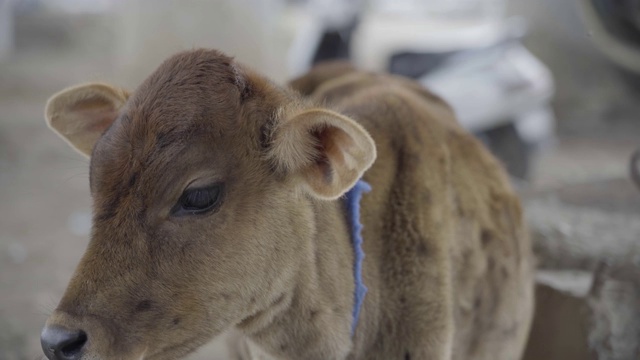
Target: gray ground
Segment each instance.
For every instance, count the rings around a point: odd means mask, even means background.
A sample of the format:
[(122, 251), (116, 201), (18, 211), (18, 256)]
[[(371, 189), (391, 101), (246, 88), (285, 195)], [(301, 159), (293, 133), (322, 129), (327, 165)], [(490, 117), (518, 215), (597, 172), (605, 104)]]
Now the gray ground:
[[(87, 161), (72, 151), (44, 125), (42, 113), (46, 97), (65, 86), (88, 80), (110, 80), (112, 69), (108, 54), (110, 35), (99, 19), (83, 18), (72, 21), (46, 17), (19, 19), (17, 53), (8, 61), (0, 64), (0, 360), (33, 359), (39, 357), (39, 332), (47, 315), (55, 306), (87, 242), (87, 218), (90, 211)], [(640, 260), (634, 257), (640, 235), (640, 196), (626, 179), (627, 159), (632, 150), (640, 144), (640, 125), (638, 99), (620, 81), (616, 72), (583, 42), (552, 36), (537, 29), (529, 40), (530, 47), (550, 64), (556, 75), (559, 90), (556, 105), (559, 122), (559, 145), (538, 159), (534, 180), (522, 189), (529, 219), (535, 232), (542, 265), (549, 268), (567, 267), (592, 270), (596, 258)], [(211, 359), (206, 350), (193, 358)]]

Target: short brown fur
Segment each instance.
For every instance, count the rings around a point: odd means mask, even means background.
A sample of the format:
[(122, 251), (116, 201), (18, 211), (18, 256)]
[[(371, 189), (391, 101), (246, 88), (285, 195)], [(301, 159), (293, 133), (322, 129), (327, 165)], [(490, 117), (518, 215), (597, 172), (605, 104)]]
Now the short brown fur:
[[(362, 73), (341, 65), (320, 66), (291, 84), (308, 98), (272, 83), (215, 50), (194, 50), (171, 57), (132, 94), (113, 88), (103, 97), (82, 96), (106, 85), (87, 85), (59, 93), (50, 100), (46, 113), (49, 124), (91, 159), (91, 188), (94, 201), (94, 223), (91, 242), (61, 302), (46, 325), (85, 330), (88, 335), (83, 358), (138, 359), (174, 359), (183, 356), (225, 330), (232, 329), (235, 356), (260, 359), (362, 359), (507, 360), (521, 357), (532, 315), (532, 256), (519, 204), (500, 165), (479, 142), (460, 128), (447, 104), (411, 81), (387, 75)], [(362, 175), (374, 190), (362, 198), (364, 282), (369, 289), (354, 337), (350, 335), (354, 294), (353, 251), (341, 197)], [(173, 211), (184, 190), (214, 183), (224, 184), (221, 204), (203, 215), (177, 216)], [(107, 113), (113, 113), (108, 131), (101, 127)], [(60, 128), (85, 130), (70, 137)]]

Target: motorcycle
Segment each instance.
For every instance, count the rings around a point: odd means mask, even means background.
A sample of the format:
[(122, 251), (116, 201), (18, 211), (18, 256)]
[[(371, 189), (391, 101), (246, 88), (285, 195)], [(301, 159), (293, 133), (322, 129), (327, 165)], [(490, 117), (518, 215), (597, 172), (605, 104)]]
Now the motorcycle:
[[(635, 90), (640, 90), (640, 0), (579, 0), (582, 18), (591, 36), (590, 37), (595, 46), (615, 65), (622, 75), (622, 79)], [(640, 148), (630, 158), (630, 178), (640, 190)]]
[[(305, 56), (313, 63), (336, 58), (349, 59), (362, 69), (388, 72), (413, 78), (446, 100), (453, 108), (461, 124), (483, 141), (504, 164), (513, 177), (527, 179), (530, 175), (533, 159), (541, 151), (554, 143), (555, 118), (550, 103), (554, 93), (553, 77), (547, 67), (522, 45), (521, 40), (526, 33), (526, 28), (520, 19), (503, 19), (502, 12), (506, 3), (495, 0), (427, 2), (403, 0), (389, 1), (377, 0), (364, 7), (358, 2), (349, 1), (351, 17), (342, 17), (343, 23), (315, 27), (323, 29), (311, 56)], [(335, 6), (320, 6), (323, 1), (317, 0), (313, 9), (323, 9), (324, 13), (314, 10), (320, 19), (336, 19), (330, 15)], [(306, 66), (298, 64), (299, 70)], [(333, 3), (337, 0), (325, 0)]]

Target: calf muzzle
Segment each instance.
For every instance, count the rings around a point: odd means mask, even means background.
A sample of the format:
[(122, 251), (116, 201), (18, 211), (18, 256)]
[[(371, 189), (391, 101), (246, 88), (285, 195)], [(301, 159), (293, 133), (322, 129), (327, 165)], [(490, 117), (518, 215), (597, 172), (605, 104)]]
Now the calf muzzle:
[(45, 326), (41, 334), (41, 345), (46, 357), (50, 360), (76, 360), (81, 358), (84, 346), (87, 341), (87, 334), (81, 330), (70, 330), (66, 328), (58, 326)]

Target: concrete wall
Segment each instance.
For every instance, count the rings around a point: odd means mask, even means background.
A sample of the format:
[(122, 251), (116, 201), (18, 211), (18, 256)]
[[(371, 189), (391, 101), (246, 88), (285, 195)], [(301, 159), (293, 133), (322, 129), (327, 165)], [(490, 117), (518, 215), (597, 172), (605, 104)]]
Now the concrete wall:
[(236, 57), (240, 61), (279, 80), (283, 80), (287, 77), (286, 66), (286, 48), (278, 47), (285, 42), (279, 41), (278, 18), (281, 13), (281, 1), (238, 0), (234, 1), (221, 1), (183, 0), (179, 2), (163, 0), (133, 0), (119, 3), (114, 14), (115, 37), (115, 69), (123, 85), (135, 86), (169, 56), (179, 51), (199, 47), (216, 48)]

